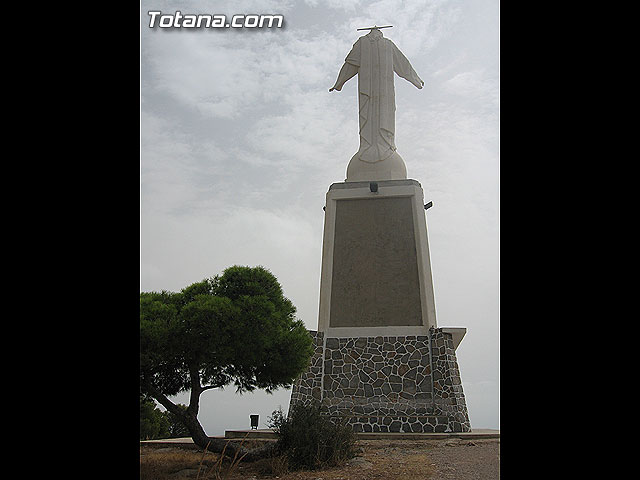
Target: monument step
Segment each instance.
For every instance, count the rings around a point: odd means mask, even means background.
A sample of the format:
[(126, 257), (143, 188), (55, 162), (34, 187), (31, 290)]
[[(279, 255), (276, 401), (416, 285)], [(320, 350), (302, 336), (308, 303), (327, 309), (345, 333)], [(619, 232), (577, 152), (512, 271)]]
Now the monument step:
[[(355, 434), (357, 439), (362, 440), (427, 440), (456, 438), (467, 439), (500, 439), (500, 430), (488, 429), (476, 429), (468, 432), (418, 433), (388, 432), (363, 432)], [(229, 430), (225, 431), (225, 439), (234, 439), (247, 437), (253, 439), (277, 439), (277, 435), (273, 430), (267, 429), (254, 430)]]

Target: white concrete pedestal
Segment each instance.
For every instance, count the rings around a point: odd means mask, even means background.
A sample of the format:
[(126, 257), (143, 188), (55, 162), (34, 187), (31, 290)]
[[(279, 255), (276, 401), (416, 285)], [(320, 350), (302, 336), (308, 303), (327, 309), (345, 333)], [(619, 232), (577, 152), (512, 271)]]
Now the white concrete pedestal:
[(352, 337), (414, 335), (425, 335), (430, 327), (437, 327), (425, 213), (423, 191), (417, 180), (405, 179), (370, 182), (345, 182), (331, 185), (326, 198), (318, 330), (325, 332), (326, 337)]

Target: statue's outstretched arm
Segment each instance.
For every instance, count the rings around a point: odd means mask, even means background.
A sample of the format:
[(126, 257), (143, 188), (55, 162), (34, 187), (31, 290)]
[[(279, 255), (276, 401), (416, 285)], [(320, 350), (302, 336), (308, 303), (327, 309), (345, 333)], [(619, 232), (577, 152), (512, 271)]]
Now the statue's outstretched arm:
[(392, 42), (393, 48), (393, 67), (396, 74), (414, 84), (418, 89), (422, 89), (424, 82), (415, 71), (408, 60), (400, 50)]
[(328, 91), (330, 92), (334, 90), (341, 91), (343, 85), (350, 79), (358, 73), (359, 67), (347, 62), (345, 62), (340, 71), (337, 79), (335, 85)]

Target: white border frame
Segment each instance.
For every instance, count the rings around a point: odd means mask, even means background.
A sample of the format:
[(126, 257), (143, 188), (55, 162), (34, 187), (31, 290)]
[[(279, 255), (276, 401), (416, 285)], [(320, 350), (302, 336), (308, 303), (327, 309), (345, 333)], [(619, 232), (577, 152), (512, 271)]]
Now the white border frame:
[[(426, 335), (430, 326), (437, 327), (433, 285), (430, 260), (423, 190), (417, 181), (410, 179), (406, 180), (378, 181), (378, 192), (370, 192), (370, 182), (348, 182), (332, 185), (326, 195), (319, 307), (318, 330), (325, 332), (325, 337), (405, 336), (410, 335)], [(352, 199), (375, 198), (382, 197), (411, 197), (414, 231), (418, 268), (422, 317), (422, 326), (355, 327), (329, 327), (330, 312), (336, 213), (336, 202), (340, 200)]]

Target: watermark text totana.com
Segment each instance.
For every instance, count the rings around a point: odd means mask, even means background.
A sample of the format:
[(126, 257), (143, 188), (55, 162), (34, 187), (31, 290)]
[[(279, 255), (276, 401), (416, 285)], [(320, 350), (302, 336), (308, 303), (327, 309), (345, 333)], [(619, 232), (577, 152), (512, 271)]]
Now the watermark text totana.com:
[(229, 17), (222, 14), (183, 14), (179, 11), (172, 13), (164, 14), (160, 11), (147, 11), (150, 18), (149, 28), (266, 28), (282, 28), (284, 21), (284, 16), (279, 14), (258, 14), (236, 15)]

